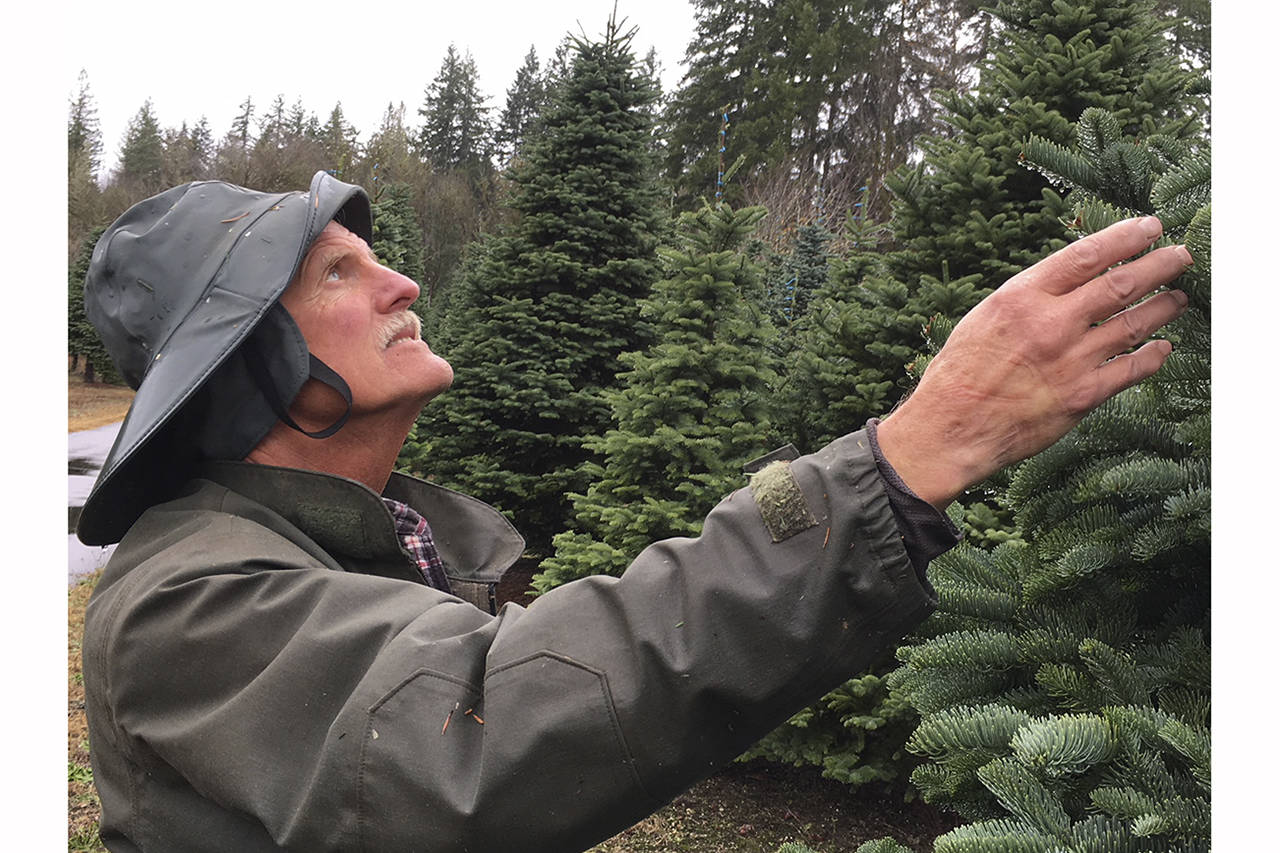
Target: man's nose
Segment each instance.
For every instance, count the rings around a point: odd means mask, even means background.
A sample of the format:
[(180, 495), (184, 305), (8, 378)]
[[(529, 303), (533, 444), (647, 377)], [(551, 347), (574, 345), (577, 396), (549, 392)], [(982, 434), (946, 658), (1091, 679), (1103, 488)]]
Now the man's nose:
[(420, 286), (411, 279), (385, 266), (379, 265), (378, 282), (380, 300), (385, 310), (391, 312), (406, 309), (417, 299), (420, 293)]

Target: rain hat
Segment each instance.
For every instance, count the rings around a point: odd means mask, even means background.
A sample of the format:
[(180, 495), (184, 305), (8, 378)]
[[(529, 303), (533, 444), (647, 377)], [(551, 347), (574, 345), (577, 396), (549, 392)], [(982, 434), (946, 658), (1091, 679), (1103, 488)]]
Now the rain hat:
[[(80, 516), (76, 534), (87, 545), (116, 543), (147, 507), (166, 499), (190, 476), (192, 465), (204, 458), (242, 458), (280, 418), (297, 429), (286, 410), (308, 377), (318, 378), (351, 400), (345, 381), (309, 352), (299, 329), (278, 301), (319, 233), (334, 219), (371, 245), (372, 229), (370, 202), (365, 190), (317, 171), (307, 192), (265, 193), (218, 181), (194, 182), (162, 192), (131, 207), (108, 228), (94, 248), (84, 287), (86, 312), (121, 375), (137, 393)], [(320, 439), (340, 429), (346, 415), (327, 429), (308, 434)]]

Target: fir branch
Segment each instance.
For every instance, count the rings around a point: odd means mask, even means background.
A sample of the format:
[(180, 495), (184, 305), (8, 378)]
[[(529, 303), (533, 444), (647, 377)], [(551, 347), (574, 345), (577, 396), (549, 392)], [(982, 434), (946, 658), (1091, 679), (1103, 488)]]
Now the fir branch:
[(1056, 796), (1047, 789), (1026, 766), (1013, 759), (1006, 758), (993, 761), (976, 771), (978, 778), (996, 797), (998, 802), (1012, 814), (1039, 831), (1065, 840), (1071, 821)]
[(1063, 188), (1096, 191), (1103, 178), (1091, 161), (1076, 154), (1063, 146), (1039, 136), (1031, 135), (1024, 144), (1023, 151), (1019, 159), (1020, 164), (1040, 174), (1052, 183)]
[(1018, 730), (1011, 741), (1014, 755), (1025, 765), (1051, 778), (1079, 774), (1109, 759), (1116, 749), (1116, 739), (1110, 727), (1102, 717), (1090, 714), (1077, 714), (1032, 721)]

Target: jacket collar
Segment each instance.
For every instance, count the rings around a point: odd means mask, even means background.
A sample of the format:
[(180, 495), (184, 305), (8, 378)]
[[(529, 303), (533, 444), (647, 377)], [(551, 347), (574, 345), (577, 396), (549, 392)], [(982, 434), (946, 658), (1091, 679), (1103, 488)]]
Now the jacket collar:
[[(270, 508), (330, 552), (360, 561), (406, 561), (389, 511), (377, 493), (358, 481), (327, 473), (242, 462), (207, 462), (200, 475)], [(437, 548), (451, 579), (494, 584), (523, 553), (525, 541), (505, 517), (492, 507), (470, 496), (403, 474), (393, 473), (383, 496), (409, 504), (428, 521)]]

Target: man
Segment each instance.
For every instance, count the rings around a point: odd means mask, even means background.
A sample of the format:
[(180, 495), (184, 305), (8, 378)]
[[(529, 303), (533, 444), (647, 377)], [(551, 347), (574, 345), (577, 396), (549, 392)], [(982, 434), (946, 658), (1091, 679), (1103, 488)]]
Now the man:
[(1170, 351), (1168, 342), (1143, 342), (1187, 304), (1177, 291), (1142, 299), (1178, 276), (1191, 259), (1183, 247), (1161, 248), (1116, 268), (1159, 238), (1158, 220), (1130, 220), (1074, 244), (1010, 280), (961, 321), (911, 397), (893, 414), (810, 455), (769, 463), (707, 516), (701, 537), (658, 542), (638, 556), (622, 578), (587, 578), (493, 614), (485, 595), (524, 544), (501, 516), (477, 501), (392, 472), (397, 452), (421, 406), (450, 386), (452, 368), (423, 341), (409, 308), (419, 289), (372, 257), (369, 206), (363, 191), (319, 172), (306, 193), (265, 194), (211, 181), (176, 188), (131, 208), (102, 236), (86, 282), (86, 308), (137, 396), (81, 518), (79, 533), (88, 543), (120, 542), (86, 613), (84, 669), (94, 771), (103, 807), (102, 840), (113, 850), (579, 851), (629, 826), (732, 757), (806, 703), (851, 675), (922, 620), (936, 604), (923, 568), (957, 536), (940, 511), (967, 486), (1053, 442), (1108, 396), (1155, 373)]

